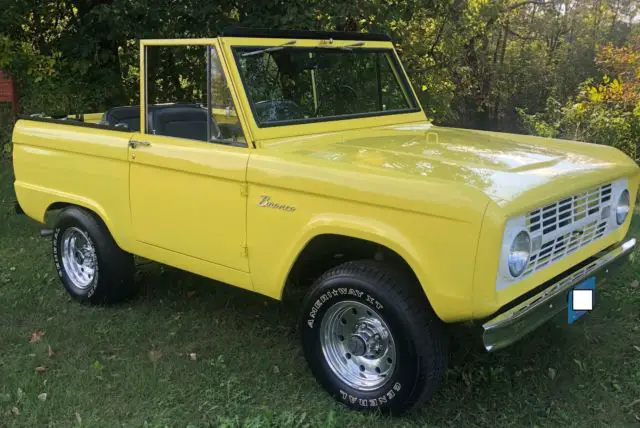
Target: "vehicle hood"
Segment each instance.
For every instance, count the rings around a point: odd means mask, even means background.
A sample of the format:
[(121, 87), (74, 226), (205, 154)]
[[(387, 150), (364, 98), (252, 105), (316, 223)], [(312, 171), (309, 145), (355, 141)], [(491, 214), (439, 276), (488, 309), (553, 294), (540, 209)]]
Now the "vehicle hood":
[(274, 142), (264, 146), (278, 151), (285, 152), (331, 163), (366, 170), (374, 169), (381, 173), (389, 175), (409, 175), (456, 183), (479, 190), (499, 205), (505, 205), (528, 193), (537, 193), (534, 199), (549, 199), (549, 194), (561, 194), (625, 176), (629, 177), (638, 173), (638, 168), (635, 162), (618, 150), (605, 146), (572, 141), (513, 134), (440, 127), (433, 126), (429, 123), (414, 123), (325, 134), (317, 134)]

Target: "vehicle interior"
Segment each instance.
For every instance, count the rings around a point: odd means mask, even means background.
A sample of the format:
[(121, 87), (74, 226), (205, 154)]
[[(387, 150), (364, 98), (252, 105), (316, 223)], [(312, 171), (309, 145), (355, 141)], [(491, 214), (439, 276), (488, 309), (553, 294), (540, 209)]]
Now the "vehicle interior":
[[(156, 135), (162, 135), (203, 141), (207, 141), (207, 111), (205, 105), (194, 103), (174, 103), (172, 104), (150, 105), (148, 119), (150, 132)], [(123, 128), (133, 132), (140, 132), (140, 106), (122, 106), (112, 108), (105, 112), (100, 123), (107, 125)], [(217, 123), (213, 124), (215, 139), (219, 142), (235, 145), (244, 145), (241, 128), (238, 123)]]

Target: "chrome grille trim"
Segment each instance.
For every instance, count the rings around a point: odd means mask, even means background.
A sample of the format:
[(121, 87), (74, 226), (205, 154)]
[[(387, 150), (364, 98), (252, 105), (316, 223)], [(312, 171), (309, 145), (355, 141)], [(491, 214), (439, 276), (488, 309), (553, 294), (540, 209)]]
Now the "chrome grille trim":
[[(501, 290), (559, 261), (586, 246), (601, 239), (619, 227), (614, 219), (615, 203), (622, 192), (628, 188), (628, 179), (624, 178), (612, 182), (608, 182), (562, 198), (543, 206), (531, 210), (521, 215), (508, 219), (504, 232), (496, 281), (496, 289)], [(511, 244), (516, 235), (523, 230), (529, 233), (532, 244), (531, 255), (524, 273), (515, 279), (509, 272), (507, 260)]]
[(572, 224), (592, 215), (600, 212), (601, 207), (611, 201), (612, 188), (612, 184), (608, 183), (599, 187), (566, 198), (541, 208), (536, 209), (527, 214), (525, 219), (529, 233), (534, 236), (541, 228), (544, 235)]
[(607, 221), (593, 221), (584, 227), (571, 231), (545, 243), (540, 248), (538, 252), (532, 253), (528, 264), (523, 275), (527, 275), (549, 264), (558, 260), (584, 246), (604, 236), (606, 231)]
[(607, 229), (607, 221), (611, 211), (612, 189), (612, 184), (608, 183), (571, 196), (532, 211), (525, 215), (526, 229), (532, 238), (534, 246), (529, 262), (522, 277), (530, 274), (549, 264), (559, 260), (569, 254), (604, 236)]

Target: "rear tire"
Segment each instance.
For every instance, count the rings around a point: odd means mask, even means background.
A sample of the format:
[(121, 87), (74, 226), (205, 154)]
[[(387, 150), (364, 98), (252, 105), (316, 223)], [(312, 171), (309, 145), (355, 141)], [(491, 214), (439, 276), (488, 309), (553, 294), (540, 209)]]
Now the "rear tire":
[(397, 414), (426, 403), (440, 387), (447, 367), (448, 339), (442, 323), (435, 314), (413, 278), (382, 263), (373, 261), (356, 261), (345, 263), (328, 271), (315, 282), (304, 300), (300, 326), (303, 351), (311, 370), (321, 385), (339, 401), (356, 410), (376, 410)]
[(66, 290), (74, 299), (86, 304), (105, 304), (119, 302), (133, 295), (136, 290), (134, 282), (134, 263), (133, 256), (119, 248), (103, 222), (93, 212), (77, 207), (68, 207), (61, 212), (54, 229), (52, 241), (53, 257), (58, 274)]

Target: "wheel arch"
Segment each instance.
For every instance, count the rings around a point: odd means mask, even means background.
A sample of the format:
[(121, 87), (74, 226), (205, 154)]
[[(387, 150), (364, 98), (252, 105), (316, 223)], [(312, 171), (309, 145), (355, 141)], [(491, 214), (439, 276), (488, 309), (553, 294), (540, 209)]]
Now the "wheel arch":
[(111, 230), (109, 218), (104, 209), (95, 202), (87, 200), (80, 200), (68, 198), (63, 199), (61, 198), (49, 203), (44, 211), (43, 217), (44, 221), (49, 216), (57, 211), (70, 207), (77, 207), (89, 211), (95, 215)]
[(51, 214), (68, 206), (76, 206), (88, 210), (94, 214), (101, 220), (120, 248), (133, 253), (134, 243), (132, 236), (130, 210), (129, 204), (119, 204), (112, 196), (95, 193), (95, 197), (88, 197), (73, 193), (22, 181), (15, 181), (14, 187), (18, 203), (27, 216), (41, 223), (46, 223)]
[(41, 216), (41, 222), (44, 222), (55, 216), (57, 212), (69, 207), (75, 207), (83, 209), (91, 213), (104, 225), (119, 247), (123, 248), (123, 237), (118, 233), (118, 229), (113, 224), (110, 218), (102, 207), (94, 201), (85, 199), (65, 198), (57, 198), (53, 201), (49, 202)]
[[(416, 250), (409, 239), (391, 226), (382, 227), (377, 224), (370, 224), (369, 228), (360, 224), (356, 227), (319, 227), (309, 231), (298, 242), (286, 266), (286, 270), (281, 273), (281, 299), (286, 299), (290, 291), (301, 286), (306, 289), (311, 285), (311, 279), (332, 267), (347, 261), (362, 259), (369, 259), (387, 261), (411, 275), (416, 285), (437, 314), (437, 309), (431, 300), (428, 286), (431, 282), (424, 265), (424, 261), (420, 262)], [(344, 256), (329, 260), (325, 258), (342, 252)], [(311, 273), (311, 278), (303, 278), (305, 272)], [(386, 232), (375, 234), (374, 230)]]

